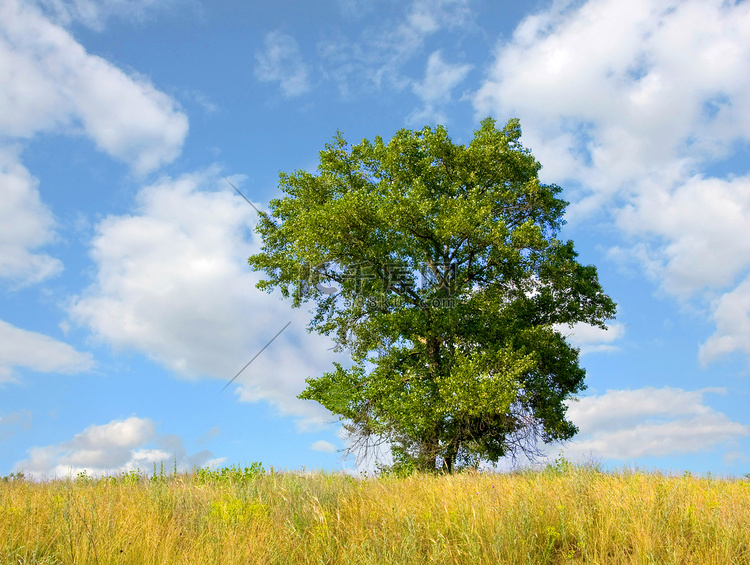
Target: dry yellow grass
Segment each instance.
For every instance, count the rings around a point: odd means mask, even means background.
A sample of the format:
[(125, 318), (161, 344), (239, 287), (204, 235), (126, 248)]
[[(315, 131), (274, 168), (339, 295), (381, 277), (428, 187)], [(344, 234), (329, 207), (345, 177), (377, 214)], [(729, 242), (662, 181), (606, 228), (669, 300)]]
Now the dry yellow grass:
[(451, 476), (414, 475), (406, 478), (357, 479), (335, 474), (268, 473), (264, 474), (182, 474), (175, 477), (140, 478), (132, 474), (117, 478), (58, 480), (39, 483), (19, 480), (0, 482), (0, 559), (1, 563), (130, 564), (396, 564), (427, 563), (452, 564), (718, 564), (750, 564), (750, 481), (639, 473), (603, 473), (587, 468), (564, 467), (545, 471), (510, 474), (463, 473)]

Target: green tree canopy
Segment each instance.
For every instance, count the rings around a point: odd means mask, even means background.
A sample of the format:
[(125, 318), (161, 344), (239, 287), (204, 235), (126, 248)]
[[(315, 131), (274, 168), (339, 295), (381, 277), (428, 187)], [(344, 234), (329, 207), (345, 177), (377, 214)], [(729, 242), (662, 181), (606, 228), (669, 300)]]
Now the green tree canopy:
[(453, 144), (443, 127), (399, 131), (387, 144), (379, 137), (350, 147), (340, 133), (321, 152), (317, 175), (302, 171), (280, 175), (280, 188), (286, 195), (269, 203), (271, 212), (262, 214), (256, 229), (263, 241), (262, 252), (249, 258), (250, 266), (267, 274), (257, 287), (269, 291), (277, 287), (297, 307), (310, 300), (317, 305), (308, 330), (333, 336), (338, 349), (350, 352), (352, 367), (336, 364), (332, 371), (307, 380), (308, 386), (299, 398), (315, 400), (343, 419), (359, 448), (379, 439), (390, 443), (396, 463), (452, 471), (454, 467), (534, 449), (538, 441), (569, 440), (578, 430), (566, 417), (565, 399), (584, 389), (585, 371), (578, 365), (578, 353), (555, 328), (580, 322), (602, 327), (615, 313), (615, 305), (600, 287), (595, 266), (578, 264), (573, 242), (556, 240), (567, 203), (558, 197), (561, 187), (539, 183), (540, 163), (521, 145), (519, 120), (510, 120), (502, 130), (488, 117), (467, 146)]

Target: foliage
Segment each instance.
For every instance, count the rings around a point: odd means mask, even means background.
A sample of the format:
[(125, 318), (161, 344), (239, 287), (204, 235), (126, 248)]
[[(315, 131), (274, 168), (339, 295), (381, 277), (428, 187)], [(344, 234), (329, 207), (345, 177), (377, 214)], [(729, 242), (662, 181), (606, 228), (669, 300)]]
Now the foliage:
[(558, 456), (553, 463), (547, 463), (544, 468), (544, 472), (555, 475), (565, 475), (571, 472), (574, 468), (574, 464), (562, 456)]
[(263, 239), (262, 252), (249, 258), (250, 265), (268, 276), (257, 287), (269, 291), (277, 288), (297, 306), (311, 300), (318, 305), (308, 329), (333, 336), (339, 350), (348, 350), (353, 362), (311, 379), (300, 397), (317, 401), (345, 421), (356, 451), (383, 440), (395, 447), (394, 455), (406, 469), (411, 464), (423, 470), (475, 464), (478, 459), (493, 461), (520, 450), (535, 453), (537, 438), (545, 442), (570, 439), (578, 429), (565, 418), (565, 400), (584, 388), (584, 370), (578, 366), (578, 353), (555, 328), (580, 322), (601, 326), (615, 314), (615, 305), (600, 287), (595, 266), (579, 265), (573, 243), (556, 239), (567, 203), (559, 198), (560, 187), (539, 182), (540, 165), (520, 142), (520, 124), (513, 119), (501, 130), (488, 117), (467, 146), (453, 144), (443, 127), (399, 131), (387, 144), (380, 137), (350, 147), (340, 133), (321, 153), (317, 175), (302, 171), (280, 175), (280, 188), (286, 195), (270, 203), (271, 213), (262, 213), (256, 229)]
[(229, 467), (213, 470), (207, 467), (195, 469), (195, 475), (196, 481), (200, 484), (208, 484), (213, 483), (218, 484), (241, 483), (254, 480), (265, 473), (265, 471), (261, 462), (252, 462), (249, 467), (245, 466), (244, 469), (239, 465), (236, 466), (233, 464)]
[[(141, 481), (143, 477), (140, 469), (132, 469), (129, 471), (125, 472), (120, 476), (120, 480), (121, 484), (128, 484), (133, 485), (137, 484)], [(117, 477), (112, 477), (115, 479)]]

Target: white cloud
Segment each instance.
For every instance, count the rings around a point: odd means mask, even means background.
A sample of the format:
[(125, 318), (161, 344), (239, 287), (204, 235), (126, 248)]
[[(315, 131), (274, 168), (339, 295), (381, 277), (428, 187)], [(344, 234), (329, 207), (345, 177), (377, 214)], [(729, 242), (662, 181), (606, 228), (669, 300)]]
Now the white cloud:
[(555, 2), (549, 8), (523, 20), (509, 42), (499, 44), (489, 76), (477, 93), (473, 104), (479, 115), (519, 116), (524, 129), (524, 142), (542, 163), (544, 180), (568, 186), (567, 198), (573, 201), (568, 217), (574, 221), (613, 202), (624, 203), (614, 214), (618, 227), (634, 242), (631, 247), (613, 248), (611, 257), (636, 259), (667, 293), (683, 299), (711, 296), (705, 293), (731, 288), (750, 265), (750, 250), (745, 233), (750, 217), (750, 181), (747, 176), (720, 179), (707, 177), (707, 167), (732, 155), (739, 143), (750, 140), (750, 61), (750, 4), (717, 0), (590, 0), (581, 3)]
[(746, 277), (733, 291), (724, 294), (717, 300), (713, 308), (713, 318), (716, 323), (716, 332), (700, 347), (699, 358), (704, 365), (724, 355), (737, 351), (750, 355), (750, 277)]
[(672, 170), (688, 163), (695, 165), (726, 155), (736, 138), (750, 138), (750, 103), (745, 95), (750, 85), (750, 45), (745, 39), (750, 31), (750, 8), (744, 4), (732, 5), (719, 0), (696, 0), (677, 2), (670, 0), (589, 0), (575, 9), (561, 12), (559, 2), (551, 11), (527, 18), (517, 29), (511, 42), (500, 46), (489, 77), (478, 92), (474, 105), (481, 114), (491, 113), (501, 116), (520, 115), (526, 140), (554, 180), (575, 179), (584, 183), (598, 205), (606, 197), (665, 168)]
[(36, 283), (62, 272), (62, 262), (44, 253), (33, 253), (34, 250), (55, 240), (55, 222), (52, 214), (46, 206), (41, 202), (37, 188), (37, 181), (23, 166), (18, 163), (15, 151), (9, 148), (0, 148), (0, 199), (3, 204), (0, 208), (0, 278), (8, 278), (13, 286), (23, 286)]
[(178, 468), (183, 469), (202, 464), (213, 456), (206, 450), (188, 457), (179, 437), (170, 435), (158, 435), (154, 421), (147, 418), (130, 417), (124, 420), (115, 420), (103, 425), (92, 425), (66, 442), (42, 447), (33, 447), (28, 450), (29, 458), (15, 464), (15, 469), (37, 479), (68, 476), (84, 471), (93, 476), (138, 470), (149, 472), (155, 464), (174, 462), (176, 456)]
[(298, 416), (308, 423), (321, 422), (330, 415), (317, 404), (296, 399), (304, 386), (304, 379), (330, 368), (335, 356), (329, 351), (331, 340), (304, 332), (310, 315), (303, 310), (292, 311), (288, 303), (254, 289), (262, 274), (250, 271), (246, 258), (260, 250), (250, 233), (257, 213), (212, 171), (171, 179), (166, 178), (139, 191), (137, 208), (132, 214), (107, 217), (98, 224), (90, 253), (97, 269), (95, 283), (72, 301), (69, 311), (72, 320), (90, 327), (94, 335), (118, 348), (136, 349), (181, 377), (194, 378), (206, 376), (228, 381), (290, 320), (294, 322), (236, 380), (241, 401), (268, 401), (284, 414)]
[(73, 374), (91, 370), (94, 366), (94, 362), (90, 353), (80, 353), (69, 345), (42, 334), (21, 329), (0, 320), (0, 382), (14, 380), (14, 368), (23, 368), (46, 373), (54, 373)]
[(450, 102), (452, 90), (465, 79), (472, 66), (467, 64), (452, 64), (444, 62), (440, 51), (435, 51), (428, 58), (424, 79), (420, 82), (413, 85), (412, 90), (421, 100), (424, 106), (420, 109), (414, 112), (410, 118), (410, 122), (419, 122), (425, 120), (433, 120), (444, 124), (447, 118), (440, 112), (440, 108)]
[(342, 93), (348, 94), (352, 83), (359, 89), (371, 85), (377, 88), (387, 86), (399, 90), (409, 86), (414, 82), (402, 76), (402, 67), (423, 49), (426, 39), (438, 33), (467, 26), (471, 18), (468, 0), (414, 0), (399, 19), (390, 19), (377, 26), (366, 27), (355, 40), (344, 40), (340, 38), (319, 42), (318, 51), (324, 61), (324, 75), (337, 82)]
[(197, 89), (183, 89), (180, 96), (195, 103), (200, 106), (203, 111), (207, 114), (214, 114), (220, 110), (220, 108), (217, 104), (213, 102), (209, 96)]
[(219, 469), (220, 467), (227, 459), (226, 457), (222, 457), (218, 458), (210, 459), (200, 466), (209, 468), (215, 470)]
[(659, 280), (663, 289), (672, 295), (688, 297), (704, 289), (720, 289), (735, 284), (737, 278), (750, 264), (750, 241), (747, 237), (747, 227), (750, 220), (750, 177), (746, 176), (732, 178), (728, 180), (695, 176), (666, 191), (654, 181), (643, 181), (644, 190), (617, 214), (618, 225), (627, 232), (652, 237), (639, 249), (640, 259), (648, 268), (649, 274)]
[(401, 23), (392, 27), (392, 22), (388, 22), (384, 25), (391, 29), (381, 29), (373, 33), (371, 43), (366, 50), (374, 55), (373, 60), (366, 63), (373, 63), (368, 74), (376, 85), (381, 86), (385, 80), (398, 87), (401, 82), (400, 67), (422, 49), (427, 38), (441, 31), (465, 25), (470, 16), (467, 0), (414, 0), (407, 10)]
[(396, 33), (403, 38), (416, 35), (415, 40), (421, 42), (427, 35), (436, 33), (442, 29), (464, 26), (471, 17), (471, 12), (468, 0), (415, 0), (410, 6), (403, 23)]
[(156, 10), (165, 8), (176, 3), (172, 0), (35, 0), (37, 4), (56, 22), (66, 26), (76, 22), (98, 31), (103, 30), (108, 19), (112, 17), (117, 17), (130, 20), (143, 21)]
[(312, 450), (321, 452), (330, 453), (335, 453), (336, 449), (335, 445), (331, 444), (331, 443), (324, 440), (320, 440), (315, 442), (310, 446)]
[(308, 69), (303, 60), (296, 40), (291, 36), (278, 31), (267, 33), (264, 42), (264, 51), (256, 53), (255, 58), (256, 62), (255, 75), (261, 82), (278, 82), (284, 97), (294, 97), (305, 93), (310, 90)]
[(606, 330), (590, 325), (582, 323), (577, 323), (572, 326), (562, 325), (555, 326), (555, 329), (567, 338), (570, 343), (581, 350), (581, 355), (594, 352), (609, 352), (618, 350), (616, 346), (611, 343), (623, 337), (625, 333), (625, 325), (617, 323), (608, 325)]
[(15, 0), (8, 0), (0, 5), (0, 81), (4, 86), (0, 93), (0, 134), (14, 138), (29, 138), (41, 131), (76, 133), (82, 129), (102, 151), (131, 165), (136, 173), (144, 174), (178, 157), (188, 130), (188, 121), (173, 99), (156, 89), (143, 77), (129, 76), (100, 57), (88, 54), (66, 31), (43, 17), (34, 7)]
[(624, 460), (709, 451), (737, 440), (750, 434), (748, 426), (733, 422), (724, 414), (716, 411), (704, 403), (703, 396), (708, 393), (726, 394), (724, 390), (710, 388), (694, 391), (666, 387), (660, 389), (646, 387), (638, 390), (615, 390), (599, 396), (592, 396), (568, 402), (567, 418), (579, 427), (579, 436), (562, 450), (570, 459), (585, 459), (589, 457)]
[[(256, 326), (251, 329), (257, 345), (255, 350), (246, 349), (245, 357), (249, 360), (271, 339), (284, 325), (283, 319), (293, 320), (293, 324), (247, 368), (237, 380), (242, 385), (237, 388), (236, 394), (239, 400), (245, 402), (265, 401), (276, 407), (281, 415), (297, 416), (296, 426), (299, 432), (310, 432), (336, 420), (335, 416), (314, 401), (303, 401), (296, 398), (306, 386), (305, 378), (321, 376), (325, 371), (333, 370), (332, 361), (346, 361), (329, 350), (333, 345), (329, 338), (315, 334), (308, 334), (304, 329), (311, 316), (303, 310), (290, 313), (283, 306), (274, 308), (277, 321), (266, 326)], [(240, 370), (247, 360), (234, 369)], [(270, 305), (266, 304), (264, 308), (268, 309)]]

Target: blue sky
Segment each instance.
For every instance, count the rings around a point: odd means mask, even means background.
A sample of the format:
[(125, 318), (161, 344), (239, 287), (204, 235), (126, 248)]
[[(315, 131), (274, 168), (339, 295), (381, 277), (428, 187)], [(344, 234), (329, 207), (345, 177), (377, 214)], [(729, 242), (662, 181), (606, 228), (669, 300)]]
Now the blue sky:
[[(589, 387), (567, 411), (581, 433), (566, 446), (547, 446), (551, 456), (598, 460), (608, 466), (740, 475), (750, 472), (750, 236), (750, 3), (713, 0), (605, 0), (537, 2), (456, 0), (276, 2), (173, 0), (3, 0), (0, 13), (0, 475), (20, 470), (37, 477), (153, 468), (153, 462), (177, 460), (179, 467), (257, 462), (280, 469), (352, 469), (337, 451), (347, 445), (333, 416), (314, 403), (297, 400), (306, 377), (319, 375), (339, 359), (328, 339), (305, 332), (309, 313), (254, 288), (259, 278), (245, 263), (261, 246), (253, 231), (256, 213), (223, 179), (228, 178), (261, 209), (278, 194), (278, 172), (316, 168), (318, 152), (340, 129), (351, 142), (442, 123), (456, 143), (467, 143), (483, 117), (520, 118), (524, 143), (542, 164), (542, 180), (562, 186), (569, 205), (563, 236), (574, 240), (583, 262), (597, 265), (603, 286), (618, 304), (618, 316), (607, 332), (586, 327), (561, 328), (580, 349)], [(288, 321), (291, 325), (225, 391), (221, 389)]]

